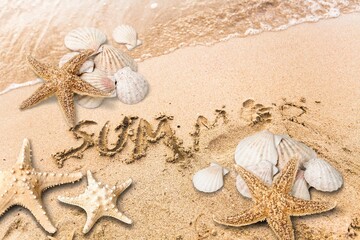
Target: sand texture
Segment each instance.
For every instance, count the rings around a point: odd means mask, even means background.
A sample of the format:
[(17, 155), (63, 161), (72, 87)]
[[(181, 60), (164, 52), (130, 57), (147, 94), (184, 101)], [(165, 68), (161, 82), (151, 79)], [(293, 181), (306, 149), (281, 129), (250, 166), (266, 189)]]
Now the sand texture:
[[(28, 110), (20, 111), (18, 107), (39, 85), (19, 89), (0, 96), (1, 170), (10, 168), (14, 164), (24, 138), (29, 138), (32, 145), (34, 167), (42, 171), (57, 172), (92, 171), (97, 180), (110, 185), (123, 182), (131, 177), (134, 183), (119, 197), (118, 209), (135, 222), (131, 227), (110, 218), (102, 218), (85, 237), (81, 232), (86, 220), (85, 212), (80, 208), (59, 203), (57, 196), (74, 196), (84, 191), (86, 184), (86, 179), (74, 184), (60, 186), (43, 193), (44, 205), (58, 231), (53, 237), (57, 239), (181, 239), (276, 239), (266, 222), (240, 228), (223, 227), (214, 223), (211, 217), (215, 214), (227, 215), (249, 207), (252, 202), (240, 196), (236, 189), (233, 154), (239, 140), (260, 130), (268, 129), (275, 133), (287, 134), (305, 143), (340, 171), (344, 178), (344, 185), (338, 192), (324, 193), (311, 189), (312, 199), (338, 202), (334, 210), (325, 213), (292, 219), (297, 239), (354, 239), (360, 236), (359, 223), (360, 175), (360, 81), (360, 14), (351, 14), (313, 24), (303, 24), (281, 32), (265, 33), (256, 36), (231, 40), (208, 47), (199, 46), (186, 48), (139, 63), (139, 71), (149, 80), (150, 92), (146, 99), (137, 105), (124, 105), (115, 98), (106, 100), (100, 108), (94, 110), (77, 107), (77, 121), (89, 120), (88, 125), (80, 128), (88, 134), (94, 133), (88, 141), (96, 140), (101, 134), (102, 146), (83, 146), (82, 158), (69, 158), (62, 162), (62, 167), (52, 155), (82, 145), (83, 139), (75, 139), (73, 132), (69, 131), (56, 100), (52, 98)], [(48, 239), (48, 235), (42, 230), (28, 210), (20, 207), (13, 207), (0, 218), (0, 239)], [(214, 161), (231, 170), (225, 178), (224, 187), (216, 193), (210, 194), (200, 193), (193, 188), (191, 180), (194, 173)], [(155, 130), (158, 124), (168, 134), (162, 138), (152, 135), (153, 142), (145, 143), (137, 133), (139, 124), (148, 130)], [(123, 142), (116, 142), (122, 130), (114, 130), (125, 118), (131, 120), (127, 129), (130, 134), (122, 136)], [(108, 120), (108, 136), (101, 131)], [(145, 156), (133, 158), (134, 151)]]

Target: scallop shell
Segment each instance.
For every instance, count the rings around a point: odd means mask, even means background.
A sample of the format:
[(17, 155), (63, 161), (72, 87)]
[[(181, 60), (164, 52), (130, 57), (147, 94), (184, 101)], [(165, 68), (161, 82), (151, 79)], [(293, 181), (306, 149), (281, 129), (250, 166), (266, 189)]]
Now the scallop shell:
[(298, 170), (295, 180), (292, 190), (292, 195), (298, 198), (300, 198), (306, 200), (310, 200), (310, 197), (309, 186), (304, 177), (304, 171), (302, 170)]
[[(93, 60), (88, 60), (84, 62), (84, 63), (79, 70), (79, 74), (85, 73), (89, 73), (93, 71), (94, 69), (94, 65), (95, 65)], [(61, 67), (67, 62), (74, 57), (80, 53), (78, 52), (71, 52), (66, 54), (60, 59), (59, 63), (59, 67)]]
[(148, 92), (149, 87), (147, 81), (142, 75), (137, 72), (132, 71), (129, 67), (125, 67), (114, 74), (114, 78), (116, 82), (116, 86), (117, 96), (121, 102), (128, 104), (135, 104), (139, 102), (144, 99)]
[(265, 130), (245, 138), (237, 145), (235, 153), (235, 160), (237, 164), (244, 167), (256, 164), (262, 160), (266, 160), (275, 165), (276, 165), (278, 159), (278, 155), (276, 149), (274, 139), (274, 134), (273, 134), (267, 130)]
[(113, 32), (113, 35), (112, 35), (114, 39), (117, 43), (125, 44), (129, 51), (130, 50), (141, 44), (141, 41), (137, 39), (137, 34), (136, 30), (132, 27), (128, 25), (121, 25), (117, 27), (116, 27)]
[(95, 67), (105, 72), (110, 75), (114, 74), (121, 69), (127, 66), (131, 68), (133, 71), (137, 71), (137, 65), (133, 59), (130, 56), (116, 48), (110, 45), (102, 45), (99, 50), (99, 54), (95, 57), (94, 61), (95, 63)]
[(87, 27), (81, 27), (83, 28), (78, 28), (73, 30), (66, 35), (65, 38), (65, 46), (70, 49), (74, 51), (77, 51), (87, 49), (92, 49), (95, 51), (97, 51), (101, 45), (105, 43), (107, 39), (105, 34), (103, 33), (99, 30), (95, 28)]
[(332, 166), (327, 162), (322, 159), (314, 158), (305, 163), (304, 165), (306, 169), (304, 175), (305, 179), (309, 185), (320, 191), (325, 191), (329, 192), (334, 191), (340, 188), (343, 183), (343, 179), (340, 173)]
[(317, 156), (316, 152), (312, 149), (304, 144), (291, 138), (287, 135), (277, 135), (278, 136), (274, 139), (279, 139), (279, 136), (281, 137), (281, 141), (275, 140), (280, 143), (278, 143), (277, 147), (278, 157), (279, 155), (278, 168), (281, 170), (289, 160), (295, 157), (299, 158), (299, 168), (303, 168), (304, 163)]
[[(273, 177), (278, 171), (278, 170), (275, 166), (275, 165), (266, 160), (263, 160), (258, 163), (244, 168), (251, 172), (257, 176), (265, 183), (269, 185), (273, 184), (272, 183)], [(247, 186), (247, 185), (240, 175), (238, 175), (236, 179), (236, 187), (240, 194), (244, 196), (244, 197), (251, 198), (251, 194)]]
[(193, 180), (193, 184), (196, 189), (203, 192), (209, 193), (214, 192), (220, 189), (223, 185), (223, 176), (230, 172), (226, 169), (215, 163), (211, 163), (209, 167), (202, 169), (195, 173), (192, 180)]
[[(80, 76), (83, 80), (89, 83), (100, 90), (108, 92), (114, 92), (115, 94), (115, 84), (111, 79), (107, 77), (106, 73), (102, 72), (101, 70), (95, 69), (95, 71), (91, 73), (85, 73)], [(104, 98), (100, 97), (96, 97), (86, 96), (79, 95), (78, 97), (77, 95), (77, 103), (81, 106), (85, 108), (95, 108), (99, 106), (100, 106), (104, 99)]]

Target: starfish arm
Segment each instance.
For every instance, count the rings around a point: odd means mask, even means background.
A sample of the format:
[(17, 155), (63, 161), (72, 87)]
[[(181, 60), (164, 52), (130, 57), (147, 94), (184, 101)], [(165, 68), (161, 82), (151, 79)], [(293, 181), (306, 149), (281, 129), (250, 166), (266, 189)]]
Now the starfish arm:
[(82, 194), (76, 197), (68, 197), (58, 196), (58, 200), (61, 202), (71, 205), (72, 205), (85, 209), (84, 207), (84, 203), (87, 200), (85, 194)]
[(94, 51), (89, 49), (81, 52), (77, 55), (75, 56), (63, 65), (62, 69), (66, 70), (67, 71), (72, 74), (78, 74), (79, 71), (84, 62), (85, 62)]
[(287, 215), (282, 212), (278, 213), (266, 218), (268, 224), (278, 238), (278, 239), (295, 240), (294, 233), (291, 220), (289, 215)]
[(118, 196), (128, 188), (132, 183), (132, 179), (131, 178), (129, 179), (125, 182), (116, 186), (114, 193), (117, 197)]
[(269, 190), (269, 187), (258, 177), (252, 173), (248, 171), (242, 167), (237, 165), (235, 165), (236, 170), (239, 175), (240, 175), (247, 185), (251, 194), (251, 195), (256, 202), (257, 199), (261, 199), (264, 193), (265, 192)]
[(82, 173), (78, 172), (74, 173), (68, 173), (64, 174), (54, 173), (38, 173), (39, 175), (38, 179), (39, 181), (39, 189), (42, 191), (54, 186), (63, 184), (72, 183), (79, 180), (83, 177)]
[(75, 109), (74, 105), (73, 92), (67, 89), (61, 89), (63, 90), (58, 90), (58, 92), (56, 93), (58, 100), (60, 106), (65, 116), (67, 123), (71, 126), (73, 126), (75, 122)]
[(105, 215), (111, 217), (112, 217), (121, 221), (127, 224), (132, 224), (132, 220), (130, 219), (122, 213), (115, 208), (114, 209), (110, 209), (112, 210), (106, 212)]
[(78, 94), (82, 95), (86, 95), (94, 97), (110, 97), (112, 93), (102, 91), (94, 87), (90, 84), (81, 79), (80, 77), (76, 76), (73, 79), (73, 91)]
[(56, 91), (55, 87), (51, 84), (49, 83), (45, 83), (34, 92), (29, 98), (22, 102), (21, 106), (20, 104), (20, 109), (25, 109), (37, 104), (42, 101), (48, 98), (56, 92)]
[(16, 163), (19, 165), (25, 167), (22, 165), (31, 166), (31, 148), (29, 140), (26, 137), (23, 141), (23, 142), (20, 153), (19, 152), (18, 158)]
[(13, 194), (12, 194), (6, 190), (5, 189), (1, 189), (0, 192), (0, 216), (1, 216), (12, 206), (16, 204), (13, 201)]
[(50, 80), (52, 75), (58, 70), (57, 68), (48, 64), (45, 64), (40, 62), (31, 56), (29, 56), (31, 55), (27, 56), (27, 61), (30, 66), (32, 69), (36, 74), (37, 75), (45, 81), (49, 81)]
[(87, 213), (87, 219), (83, 229), (83, 233), (86, 234), (91, 230), (94, 225), (98, 220), (101, 216), (101, 215), (94, 213), (86, 211)]
[(319, 213), (331, 210), (331, 209), (335, 208), (336, 204), (336, 203), (321, 201), (305, 200), (296, 198), (292, 196), (290, 196), (290, 197), (287, 201), (289, 202), (290, 208), (290, 214), (293, 216), (301, 216)]
[(275, 178), (273, 184), (272, 183), (272, 188), (278, 191), (278, 192), (287, 193), (291, 192), (295, 178), (298, 168), (298, 160), (296, 159), (291, 159), (285, 166), (282, 170), (277, 178)]
[(218, 218), (214, 216), (213, 219), (216, 222), (223, 225), (237, 227), (249, 225), (260, 221), (264, 221), (266, 217), (262, 206), (260, 205), (254, 205), (253, 207), (244, 211), (239, 214), (223, 218)]

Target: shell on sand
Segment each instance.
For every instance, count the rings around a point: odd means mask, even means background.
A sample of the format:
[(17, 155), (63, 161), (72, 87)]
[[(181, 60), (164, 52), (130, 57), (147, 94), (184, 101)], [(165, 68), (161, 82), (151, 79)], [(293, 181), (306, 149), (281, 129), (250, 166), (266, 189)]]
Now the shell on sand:
[(87, 49), (92, 49), (95, 51), (97, 51), (101, 45), (105, 43), (107, 39), (105, 34), (103, 33), (99, 30), (95, 28), (87, 27), (82, 27), (73, 30), (66, 35), (64, 40), (65, 44), (66, 47), (74, 51), (77, 51)]
[[(94, 69), (94, 65), (95, 65), (93, 60), (88, 60), (84, 62), (84, 63), (81, 67), (79, 71), (79, 74), (85, 73), (89, 73), (93, 71)], [(71, 52), (66, 54), (60, 59), (59, 63), (59, 67), (61, 67), (67, 62), (74, 57), (80, 53), (78, 52)]]
[(300, 198), (306, 200), (310, 200), (310, 197), (309, 186), (304, 177), (304, 171), (299, 169), (296, 176), (294, 184), (292, 190), (292, 195), (298, 198)]
[(196, 172), (192, 179), (194, 187), (198, 190), (204, 192), (209, 193), (214, 192), (218, 190), (222, 187), (224, 183), (223, 180), (223, 176), (230, 172), (226, 169), (215, 163), (211, 163), (210, 166), (200, 170)]
[(299, 168), (303, 168), (305, 162), (306, 162), (313, 158), (316, 158), (317, 155), (315, 151), (309, 147), (302, 143), (291, 138), (287, 135), (276, 135), (275, 139), (278, 144), (276, 148), (277, 148), (278, 156), (279, 156), (278, 165), (279, 169), (281, 170), (289, 160), (295, 157), (299, 159)]
[(277, 164), (278, 154), (275, 146), (274, 135), (270, 132), (268, 130), (264, 130), (253, 135), (247, 137), (240, 141), (236, 148), (235, 155), (235, 160), (238, 165), (245, 167), (256, 164), (263, 160), (266, 160), (275, 165)]
[[(273, 177), (278, 171), (278, 170), (275, 166), (275, 165), (266, 160), (263, 160), (258, 163), (244, 168), (251, 172), (257, 176), (265, 183), (269, 185), (271, 185), (273, 178)], [(236, 187), (240, 194), (244, 196), (244, 197), (251, 198), (251, 194), (247, 186), (247, 185), (240, 175), (238, 175), (236, 179)]]
[(121, 102), (128, 104), (135, 104), (143, 100), (147, 94), (149, 89), (148, 83), (144, 77), (140, 73), (132, 71), (129, 67), (125, 67), (114, 74), (114, 78), (116, 82), (116, 88), (117, 96)]
[[(100, 90), (108, 92), (114, 92), (115, 94), (115, 83), (107, 76), (105, 72), (104, 72), (100, 70), (96, 69), (91, 73), (85, 73), (80, 76), (83, 80), (89, 83)], [(81, 106), (85, 108), (95, 108), (99, 106), (100, 106), (104, 99), (105, 98), (98, 97), (84, 96), (78, 95), (77, 98), (77, 103)]]
[(132, 27), (128, 25), (120, 25), (113, 30), (113, 34), (112, 35), (114, 39), (117, 43), (125, 44), (129, 51), (130, 50), (141, 44), (141, 41), (137, 39), (137, 34), (136, 30)]
[(110, 45), (102, 45), (99, 50), (99, 54), (95, 57), (94, 61), (95, 63), (95, 67), (105, 72), (109, 75), (113, 75), (114, 74), (121, 69), (127, 66), (131, 68), (133, 71), (137, 71), (137, 65), (133, 59), (128, 55), (120, 50)]
[(305, 179), (309, 185), (320, 191), (325, 191), (329, 192), (334, 191), (340, 188), (343, 183), (343, 179), (340, 173), (332, 166), (327, 162), (322, 159), (314, 158), (305, 163), (304, 165), (306, 169), (304, 175)]

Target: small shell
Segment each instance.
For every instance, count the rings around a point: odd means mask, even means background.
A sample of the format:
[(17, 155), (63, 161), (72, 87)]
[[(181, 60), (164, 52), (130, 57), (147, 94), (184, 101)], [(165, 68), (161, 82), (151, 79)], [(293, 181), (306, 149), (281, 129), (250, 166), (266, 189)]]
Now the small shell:
[[(273, 177), (278, 171), (278, 170), (275, 166), (275, 165), (266, 160), (263, 160), (259, 162), (259, 163), (245, 167), (245, 169), (251, 172), (257, 176), (265, 183), (269, 185), (273, 184), (272, 183)], [(240, 194), (244, 196), (244, 197), (251, 198), (251, 194), (247, 186), (247, 185), (240, 175), (238, 175), (236, 179), (236, 187)]]
[(277, 151), (279, 156), (278, 167), (281, 170), (289, 160), (295, 157), (299, 159), (299, 168), (303, 168), (304, 163), (317, 156), (316, 152), (314, 150), (302, 143), (293, 139), (286, 135), (277, 135), (278, 136), (274, 139), (279, 139), (279, 136), (281, 137), (281, 141), (275, 140), (279, 142), (277, 146)]
[[(83, 80), (89, 83), (100, 90), (108, 92), (114, 92), (115, 94), (115, 84), (111, 79), (107, 77), (106, 73), (102, 72), (101, 70), (95, 69), (95, 71), (91, 73), (85, 73), (80, 76)], [(95, 108), (99, 106), (100, 106), (104, 99), (104, 98), (99, 97), (83, 96), (79, 95), (77, 98), (77, 103), (81, 106), (87, 108)]]
[(192, 180), (193, 180), (193, 184), (196, 189), (203, 192), (209, 193), (214, 192), (220, 189), (223, 185), (223, 176), (228, 173), (228, 170), (215, 163), (211, 163), (209, 167), (202, 169), (195, 173)]
[(137, 71), (137, 65), (133, 59), (128, 55), (120, 50), (110, 45), (102, 45), (99, 50), (99, 54), (95, 57), (94, 61), (95, 63), (95, 67), (105, 72), (109, 75), (113, 75), (114, 74), (121, 69), (127, 66), (131, 68), (133, 71)]
[(310, 200), (310, 197), (309, 186), (304, 177), (304, 171), (302, 170), (298, 170), (295, 180), (292, 190), (292, 195), (298, 198), (300, 198), (306, 200)]
[(129, 51), (130, 50), (141, 44), (141, 41), (137, 39), (137, 34), (136, 30), (132, 27), (128, 25), (121, 25), (117, 27), (116, 27), (113, 32), (113, 35), (112, 35), (114, 39), (117, 43), (125, 44)]
[[(81, 67), (79, 71), (79, 74), (85, 73), (89, 73), (93, 71), (94, 69), (94, 65), (95, 65), (93, 60), (87, 60)], [(67, 62), (74, 57), (80, 53), (78, 52), (71, 52), (66, 54), (60, 59), (59, 63), (59, 67), (61, 67)]]
[(274, 136), (270, 131), (264, 130), (248, 137), (240, 141), (236, 148), (235, 155), (235, 160), (237, 164), (244, 167), (257, 164), (262, 160), (266, 160), (275, 165), (277, 164), (278, 155), (275, 147)]
[(135, 104), (139, 102), (144, 99), (148, 92), (149, 87), (147, 82), (145, 78), (140, 74), (131, 70), (128, 66), (119, 71), (114, 74), (114, 78), (116, 82), (116, 86), (117, 96), (121, 102), (128, 104)]
[(99, 30), (95, 28), (87, 27), (81, 27), (83, 28), (78, 28), (73, 30), (66, 35), (65, 38), (65, 46), (70, 49), (74, 51), (77, 51), (87, 49), (92, 49), (95, 51), (97, 51), (101, 45), (105, 43), (107, 39), (106, 40), (106, 35)]
[(310, 160), (304, 164), (305, 168), (306, 168), (304, 176), (308, 184), (318, 190), (323, 191), (331, 192), (336, 190), (340, 188), (343, 183), (343, 179), (341, 175), (337, 170), (324, 160), (317, 158), (315, 158)]

